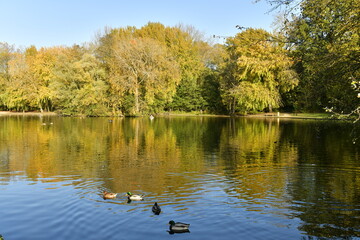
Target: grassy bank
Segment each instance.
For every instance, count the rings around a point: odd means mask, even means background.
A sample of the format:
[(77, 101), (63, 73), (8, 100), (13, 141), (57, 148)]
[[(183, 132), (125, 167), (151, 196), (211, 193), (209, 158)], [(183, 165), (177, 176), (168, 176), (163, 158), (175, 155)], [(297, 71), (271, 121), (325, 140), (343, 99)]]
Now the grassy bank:
[(264, 113), (248, 115), (246, 116), (251, 117), (268, 117), (287, 118), (297, 118), (302, 119), (300, 118), (307, 119), (331, 119), (332, 115), (331, 113), (281, 113), (275, 112), (273, 113)]

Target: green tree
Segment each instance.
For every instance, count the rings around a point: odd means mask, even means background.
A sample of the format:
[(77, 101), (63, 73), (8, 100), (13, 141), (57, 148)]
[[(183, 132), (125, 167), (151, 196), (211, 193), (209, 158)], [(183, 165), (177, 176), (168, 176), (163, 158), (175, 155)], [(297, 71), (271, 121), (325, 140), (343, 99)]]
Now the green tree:
[(63, 49), (57, 57), (56, 66), (54, 70), (55, 80), (49, 86), (54, 94), (54, 104), (60, 113), (67, 115), (72, 115), (79, 114), (89, 116), (104, 116), (109, 115), (107, 100), (107, 94), (108, 86), (105, 80), (106, 74), (98, 59), (86, 49), (77, 46), (71, 48)]
[(299, 68), (303, 80), (300, 86), (301, 92), (299, 99), (306, 109), (318, 110), (330, 106), (334, 107), (338, 111), (350, 111), (356, 107), (359, 103), (356, 94), (351, 86), (352, 79), (359, 79), (360, 74), (359, 70), (360, 62), (359, 40), (360, 32), (360, 16), (359, 18), (360, 4), (358, 1), (347, 0), (333, 1), (320, 1), (308, 0), (301, 3), (301, 14), (288, 25), (287, 31), (288, 37), (290, 42), (294, 42), (296, 46), (294, 53), (299, 60)]
[(235, 112), (262, 111), (267, 108), (270, 112), (274, 108), (278, 108), (281, 104), (281, 93), (289, 91), (298, 84), (297, 74), (292, 69), (293, 60), (287, 54), (283, 43), (277, 40), (280, 36), (275, 36), (261, 29), (248, 29), (238, 34), (233, 38), (228, 38), (226, 45), (228, 54), (221, 71), (222, 73), (221, 87), (223, 100), (230, 114), (234, 114)]
[(206, 67), (202, 74), (201, 81), (201, 94), (205, 102), (204, 106), (206, 111), (213, 113), (219, 113), (223, 114), (226, 113), (226, 108), (223, 103), (221, 95), (220, 86), (220, 77), (221, 75), (220, 68), (227, 53), (226, 52), (224, 45), (218, 44), (213, 45), (203, 42), (199, 44), (200, 48), (200, 56), (202, 57), (202, 61)]
[(170, 49), (176, 57), (178, 63), (179, 63), (181, 71), (181, 81), (177, 88), (176, 94), (173, 101), (169, 107), (174, 110), (186, 111), (199, 110), (203, 110), (205, 106), (205, 102), (201, 93), (202, 76), (205, 66), (202, 60), (199, 47), (200, 42), (196, 41), (191, 34), (177, 27), (171, 29), (168, 35), (168, 40), (170, 44)]
[(220, 83), (219, 78), (220, 80), (219, 72), (211, 70), (204, 72), (204, 74), (201, 87), (201, 94), (205, 102), (204, 107), (208, 112), (217, 114), (221, 113), (222, 114), (226, 113), (226, 108), (223, 103), (221, 95), (220, 87)]
[(299, 86), (296, 90), (296, 104), (307, 110), (319, 111), (325, 107), (329, 107), (338, 112), (351, 112), (358, 108), (359, 104), (359, 100), (356, 92), (351, 83), (359, 80), (360, 50), (359, 44), (360, 28), (360, 1), (346, 0), (333, 1), (329, 0), (266, 0), (270, 3), (277, 7), (285, 7), (287, 11), (282, 28), (294, 50), (293, 52), (298, 61), (297, 69), (302, 79)]

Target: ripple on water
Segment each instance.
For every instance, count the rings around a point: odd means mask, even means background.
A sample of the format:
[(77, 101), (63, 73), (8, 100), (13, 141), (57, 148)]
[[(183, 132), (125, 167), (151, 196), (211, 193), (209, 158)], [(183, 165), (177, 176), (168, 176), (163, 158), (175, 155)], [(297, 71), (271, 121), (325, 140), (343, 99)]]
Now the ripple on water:
[[(269, 236), (277, 236), (277, 239), (290, 239), (299, 238), (299, 231), (297, 227), (302, 224), (298, 216), (303, 213), (305, 209), (312, 208), (316, 203), (292, 199), (284, 189), (273, 188), (271, 181), (267, 190), (245, 187), (244, 182), (253, 179), (256, 174), (247, 175), (238, 173), (235, 179), (220, 175), (187, 173), (176, 175), (189, 179), (183, 186), (176, 188), (172, 187), (161, 193), (145, 192), (146, 196), (145, 201), (133, 201), (127, 204), (127, 197), (121, 196), (112, 200), (102, 200), (101, 193), (103, 186), (103, 179), (88, 179), (77, 176), (48, 178), (36, 181), (30, 181), (24, 178), (18, 177), (18, 181), (9, 182), (8, 185), (2, 185), (6, 193), (2, 199), (2, 206), (9, 206), (2, 216), (1, 226), (8, 230), (2, 234), (10, 239), (20, 239), (24, 236), (30, 236), (35, 239), (163, 239), (167, 237), (167, 224), (170, 219), (191, 223), (191, 235), (184, 235), (198, 238), (204, 237), (214, 239), (221, 239), (224, 235), (247, 239), (265, 239)], [(352, 205), (342, 205), (334, 201), (323, 208), (324, 212), (331, 207), (345, 216), (347, 212), (354, 210)], [(162, 213), (157, 217), (150, 211), (154, 202), (158, 202), (162, 209)], [(274, 174), (270, 169), (263, 169), (261, 175)]]

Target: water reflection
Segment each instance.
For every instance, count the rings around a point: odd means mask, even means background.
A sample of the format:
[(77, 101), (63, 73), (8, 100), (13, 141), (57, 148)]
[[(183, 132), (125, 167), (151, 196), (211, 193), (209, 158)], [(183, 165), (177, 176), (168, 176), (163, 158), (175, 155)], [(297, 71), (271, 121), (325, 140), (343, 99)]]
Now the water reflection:
[(190, 233), (190, 232), (187, 228), (187, 230), (178, 231), (168, 230), (167, 231), (170, 235), (177, 234)]
[[(41, 201), (52, 211), (59, 211), (59, 220), (35, 222), (36, 226), (55, 227), (54, 234), (74, 240), (83, 237), (79, 230), (70, 228), (75, 222), (86, 232), (97, 229), (100, 238), (118, 239), (110, 233), (120, 226), (113, 222), (118, 215), (131, 214), (132, 221), (122, 220), (122, 230), (128, 234), (134, 231), (134, 239), (153, 235), (159, 240), (156, 229), (164, 229), (159, 222), (167, 223), (174, 215), (185, 221), (191, 217), (196, 230), (190, 235), (215, 239), (227, 236), (246, 237), (250, 239), (265, 238), (271, 232), (271, 238), (282, 239), (309, 237), (360, 237), (360, 181), (359, 144), (353, 144), (350, 136), (351, 128), (346, 124), (335, 122), (269, 119), (189, 117), (159, 118), (115, 118), (110, 121), (106, 118), (74, 118), (0, 117), (0, 189), (7, 194), (0, 206), (5, 216), (15, 225), (20, 220), (13, 217), (22, 208), (23, 221), (48, 214), (46, 210), (33, 212), (41, 203), (28, 206), (16, 190), (23, 191), (20, 195), (32, 202)], [(146, 200), (139, 202), (128, 202), (125, 193), (130, 191), (146, 195)], [(155, 201), (161, 204), (163, 212), (156, 218), (150, 210)], [(119, 193), (115, 199), (102, 200), (104, 191)], [(105, 217), (103, 224), (90, 223), (100, 216)], [(7, 230), (9, 234), (21, 238), (19, 231)], [(60, 233), (67, 227), (74, 236)], [(37, 239), (48, 239), (52, 236), (39, 234)], [(61, 200), (62, 204), (54, 204), (55, 199)], [(24, 226), (20, 232), (30, 232)], [(113, 214), (104, 216), (104, 210)], [(135, 227), (139, 224), (144, 227), (140, 230)], [(244, 230), (239, 233), (239, 225)], [(203, 226), (204, 218), (208, 223)]]

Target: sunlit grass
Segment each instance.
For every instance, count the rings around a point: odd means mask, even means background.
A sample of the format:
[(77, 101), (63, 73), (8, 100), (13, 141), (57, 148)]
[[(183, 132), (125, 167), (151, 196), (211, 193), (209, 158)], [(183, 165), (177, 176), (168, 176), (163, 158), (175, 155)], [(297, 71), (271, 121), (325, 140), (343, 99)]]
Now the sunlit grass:
[(324, 119), (331, 118), (332, 114), (330, 113), (290, 113), (292, 114), (288, 114), (292, 117), (309, 118), (317, 118)]

